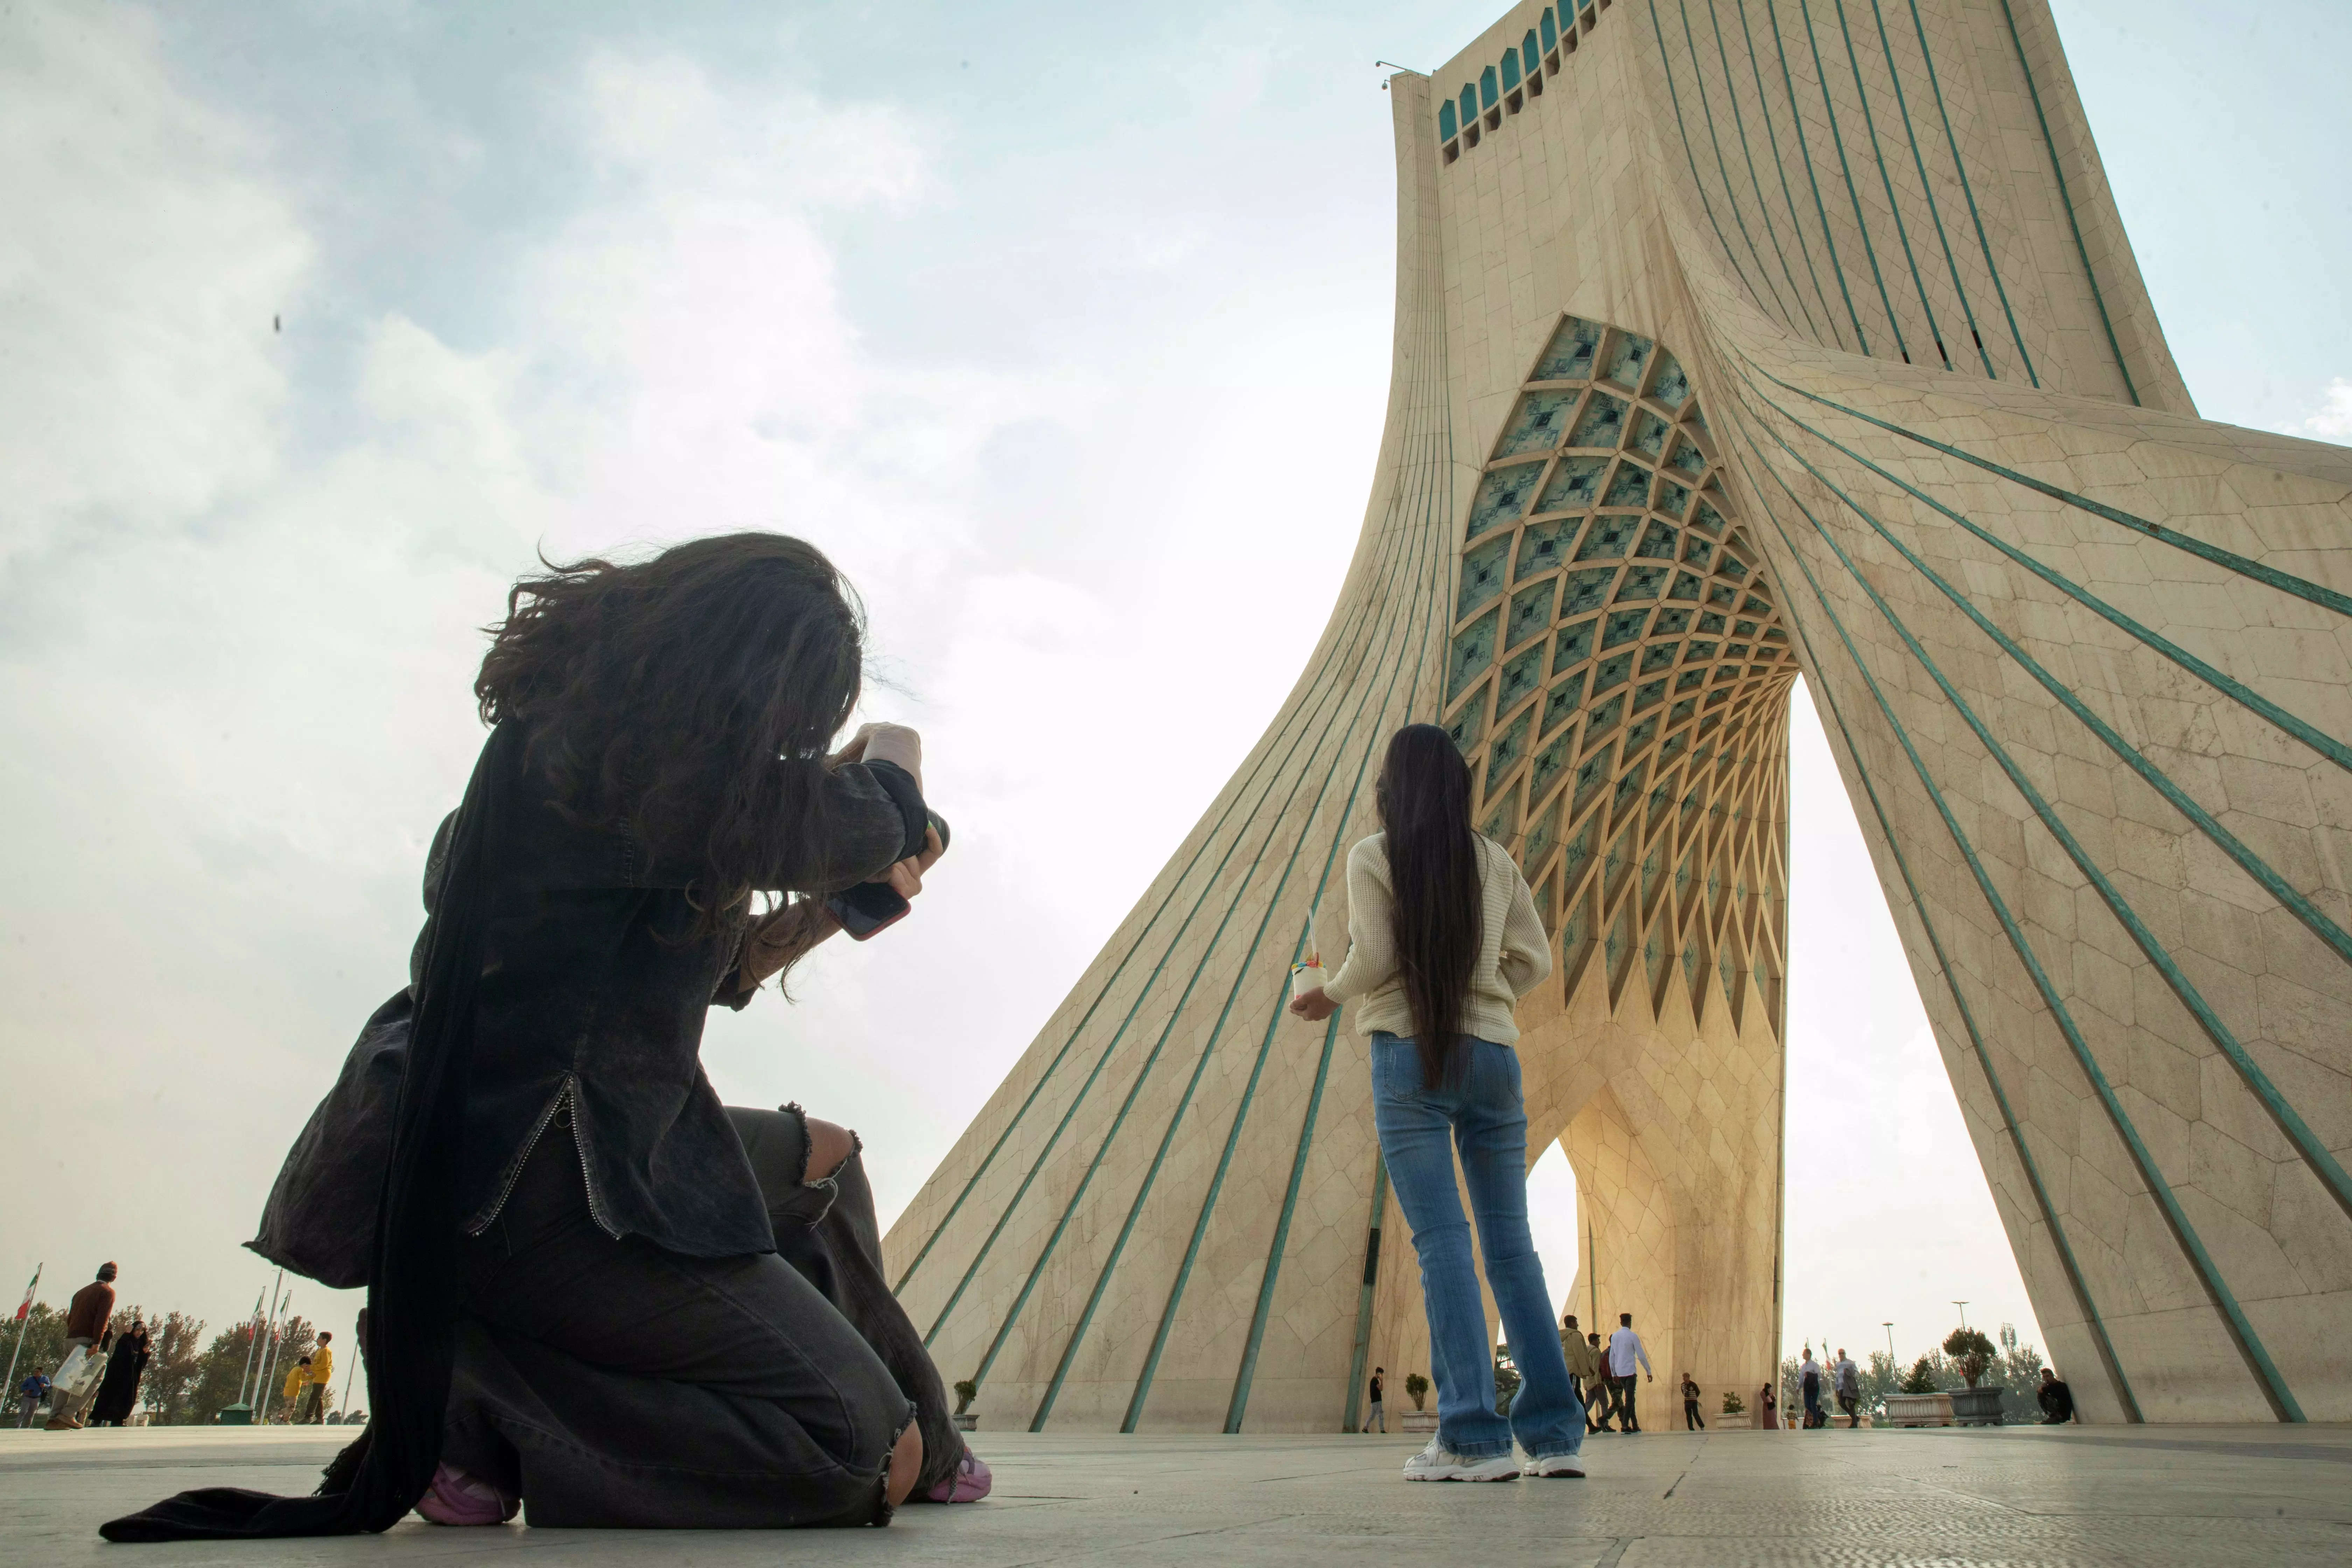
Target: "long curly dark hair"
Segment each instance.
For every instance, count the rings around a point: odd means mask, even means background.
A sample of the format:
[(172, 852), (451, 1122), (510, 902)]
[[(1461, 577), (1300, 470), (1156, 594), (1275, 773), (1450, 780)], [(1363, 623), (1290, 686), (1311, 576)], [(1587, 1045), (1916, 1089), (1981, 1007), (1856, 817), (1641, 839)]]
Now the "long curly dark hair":
[(634, 565), (588, 558), (516, 583), (474, 687), (484, 721), (516, 719), (530, 732), (525, 770), (541, 773), (573, 820), (629, 830), (698, 862), (692, 889), (705, 930), (773, 878), (770, 868), (798, 863), (825, 835), (824, 792), (816, 787), (828, 745), (848, 719), (862, 689), (864, 617), (852, 590), (824, 554), (806, 542), (776, 533), (744, 532), (688, 541)]
[(1465, 760), (1444, 731), (1432, 724), (1411, 724), (1398, 731), (1390, 742), (1376, 788), (1376, 803), (1385, 832), (1394, 900), (1394, 943), (1426, 1087), (1434, 1090), (1445, 1083), (1462, 1039), (1461, 1022), (1482, 937), (1482, 900), (1478, 853), (1470, 818), (1470, 778)]

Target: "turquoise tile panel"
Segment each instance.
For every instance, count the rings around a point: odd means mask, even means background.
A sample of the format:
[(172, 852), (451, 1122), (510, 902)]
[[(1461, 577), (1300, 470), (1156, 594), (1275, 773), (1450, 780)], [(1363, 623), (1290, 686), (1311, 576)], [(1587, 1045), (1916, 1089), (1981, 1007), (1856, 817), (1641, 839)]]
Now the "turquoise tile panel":
[(1563, 428), (1574, 411), (1577, 394), (1565, 392), (1536, 392), (1524, 395), (1494, 454), (1498, 458), (1550, 448), (1559, 445)]
[(1652, 341), (1635, 334), (1620, 332), (1613, 336), (1609, 350), (1606, 379), (1630, 390), (1639, 388), (1643, 366), (1653, 346)]
[(1593, 392), (1583, 414), (1578, 420), (1569, 444), (1580, 448), (1613, 448), (1618, 445), (1627, 413), (1627, 404), (1604, 393)]
[(1646, 410), (1637, 410), (1633, 417), (1629, 446), (1655, 462), (1662, 458), (1670, 431), (1667, 425), (1655, 415)]
[(1599, 621), (1595, 619), (1583, 621), (1564, 629), (1556, 639), (1552, 670), (1556, 674), (1589, 658), (1592, 652)]
[(1545, 465), (1540, 460), (1501, 467), (1488, 471), (1482, 479), (1474, 498), (1465, 536), (1473, 540), (1495, 528), (1513, 523), (1524, 512), (1528, 500), (1541, 481)]
[(1660, 350), (1652, 378), (1650, 395), (1669, 408), (1679, 412), (1690, 398), (1690, 386), (1686, 374), (1669, 351)]
[(1628, 458), (1621, 460), (1611, 480), (1603, 504), (1610, 507), (1646, 508), (1649, 501), (1651, 470)]
[(1559, 458), (1535, 510), (1539, 513), (1588, 510), (1597, 500), (1610, 460), (1601, 457), (1570, 455)]
[(1523, 699), (1535, 691), (1544, 679), (1547, 647), (1538, 643), (1507, 661), (1502, 668), (1496, 710), (1507, 714)]
[(1597, 518), (1576, 553), (1576, 561), (1622, 558), (1627, 553), (1639, 531), (1643, 520), (1637, 516), (1604, 514)]
[(1588, 379), (1603, 333), (1599, 325), (1570, 316), (1562, 321), (1539, 361), (1531, 379), (1542, 381)]
[(1565, 618), (1599, 606), (1606, 598), (1608, 590), (1617, 572), (1612, 564), (1570, 573), (1566, 575), (1562, 600), (1559, 609), (1559, 616)]
[(1449, 652), (1447, 698), (1449, 702), (1486, 671), (1494, 659), (1500, 618), (1499, 608), (1484, 616), (1454, 637)]
[(1471, 549), (1464, 553), (1461, 581), (1455, 619), (1457, 620), (1500, 595), (1504, 590), (1510, 539), (1503, 535)]
[(1559, 579), (1551, 578), (1540, 581), (1519, 592), (1511, 601), (1505, 645), (1507, 648), (1516, 647), (1526, 639), (1546, 631), (1553, 623), (1553, 606)]
[(1549, 521), (1531, 523), (1521, 531), (1514, 569), (1514, 580), (1524, 579), (1557, 566), (1566, 560), (1569, 546), (1582, 521), (1582, 518), (1563, 518)]

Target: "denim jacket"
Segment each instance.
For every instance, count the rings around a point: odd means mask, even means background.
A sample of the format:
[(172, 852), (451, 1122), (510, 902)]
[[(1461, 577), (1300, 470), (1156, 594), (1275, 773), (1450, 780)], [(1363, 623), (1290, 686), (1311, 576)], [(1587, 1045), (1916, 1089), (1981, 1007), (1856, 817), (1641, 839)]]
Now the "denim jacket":
[[(463, 1229), (478, 1234), (496, 1217), (526, 1158), (559, 1111), (569, 1110), (591, 1215), (612, 1236), (637, 1236), (673, 1252), (715, 1258), (772, 1250), (773, 1240), (758, 1184), (698, 1058), (705, 1016), (713, 1005), (742, 1007), (753, 993), (737, 972), (744, 911), (698, 937), (687, 857), (628, 833), (572, 824), (537, 790), (525, 787), (513, 821), (496, 825), (489, 914), (457, 1191)], [(404, 989), (369, 1018), (337, 1081), (289, 1152), (250, 1247), (296, 1271), (341, 1288), (364, 1283), (413, 1005)], [(856, 763), (828, 773), (829, 841), (751, 875), (760, 889), (827, 893), (876, 876), (904, 855), (923, 817), (910, 779), (887, 763)], [(453, 816), (436, 833), (425, 873), (425, 909), (434, 909)], [(410, 963), (413, 985), (425, 946), (422, 936)]]

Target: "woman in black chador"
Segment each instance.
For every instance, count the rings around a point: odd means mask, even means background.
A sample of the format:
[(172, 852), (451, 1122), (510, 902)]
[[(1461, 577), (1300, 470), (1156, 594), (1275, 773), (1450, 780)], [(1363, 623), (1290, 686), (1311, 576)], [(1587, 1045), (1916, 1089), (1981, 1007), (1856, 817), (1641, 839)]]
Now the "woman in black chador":
[[(819, 551), (789, 537), (746, 533), (684, 543), (636, 566), (588, 561), (519, 583), (475, 686), (489, 735), (460, 806), (435, 836), (410, 987), (376, 1013), (280, 1173), (255, 1249), (330, 1285), (369, 1287), (365, 1356), (373, 1421), (309, 1499), (205, 1488), (103, 1527), (117, 1541), (382, 1531), (415, 1509), (439, 1523), (571, 1525), (747, 1527), (882, 1523), (908, 1498), (963, 1501), (986, 1493), (988, 1472), (956, 1435), (938, 1374), (883, 1279), (873, 1206), (854, 1134), (788, 1106), (774, 1113), (722, 1108), (698, 1060), (706, 1009), (740, 1005), (835, 928), (826, 896), (873, 880), (911, 896), (942, 846), (922, 799), (919, 742), (909, 730), (871, 725), (830, 755), (860, 692), (862, 628), (846, 587)], [(761, 915), (761, 895), (803, 894)]]
[(121, 1426), (130, 1416), (138, 1401), (138, 1389), (150, 1360), (150, 1333), (142, 1320), (135, 1320), (130, 1328), (116, 1337), (108, 1360), (106, 1371), (89, 1413), (89, 1425), (93, 1427), (109, 1426)]

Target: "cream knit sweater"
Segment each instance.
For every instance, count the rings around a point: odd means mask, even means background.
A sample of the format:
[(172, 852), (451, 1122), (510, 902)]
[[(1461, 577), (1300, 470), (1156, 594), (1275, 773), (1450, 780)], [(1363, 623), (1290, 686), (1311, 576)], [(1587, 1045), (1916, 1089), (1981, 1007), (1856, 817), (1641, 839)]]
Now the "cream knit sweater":
[[(1461, 1023), (1465, 1034), (1507, 1046), (1517, 1040), (1514, 1005), (1551, 973), (1549, 943), (1527, 885), (1506, 849), (1485, 836), (1476, 836), (1482, 893), (1482, 933)], [(1394, 894), (1384, 834), (1375, 834), (1352, 847), (1348, 864), (1349, 952), (1340, 969), (1323, 987), (1328, 998), (1342, 1004), (1363, 998), (1354, 1012), (1353, 1029), (1362, 1037), (1381, 1030), (1409, 1038), (1414, 1029), (1394, 943)]]

